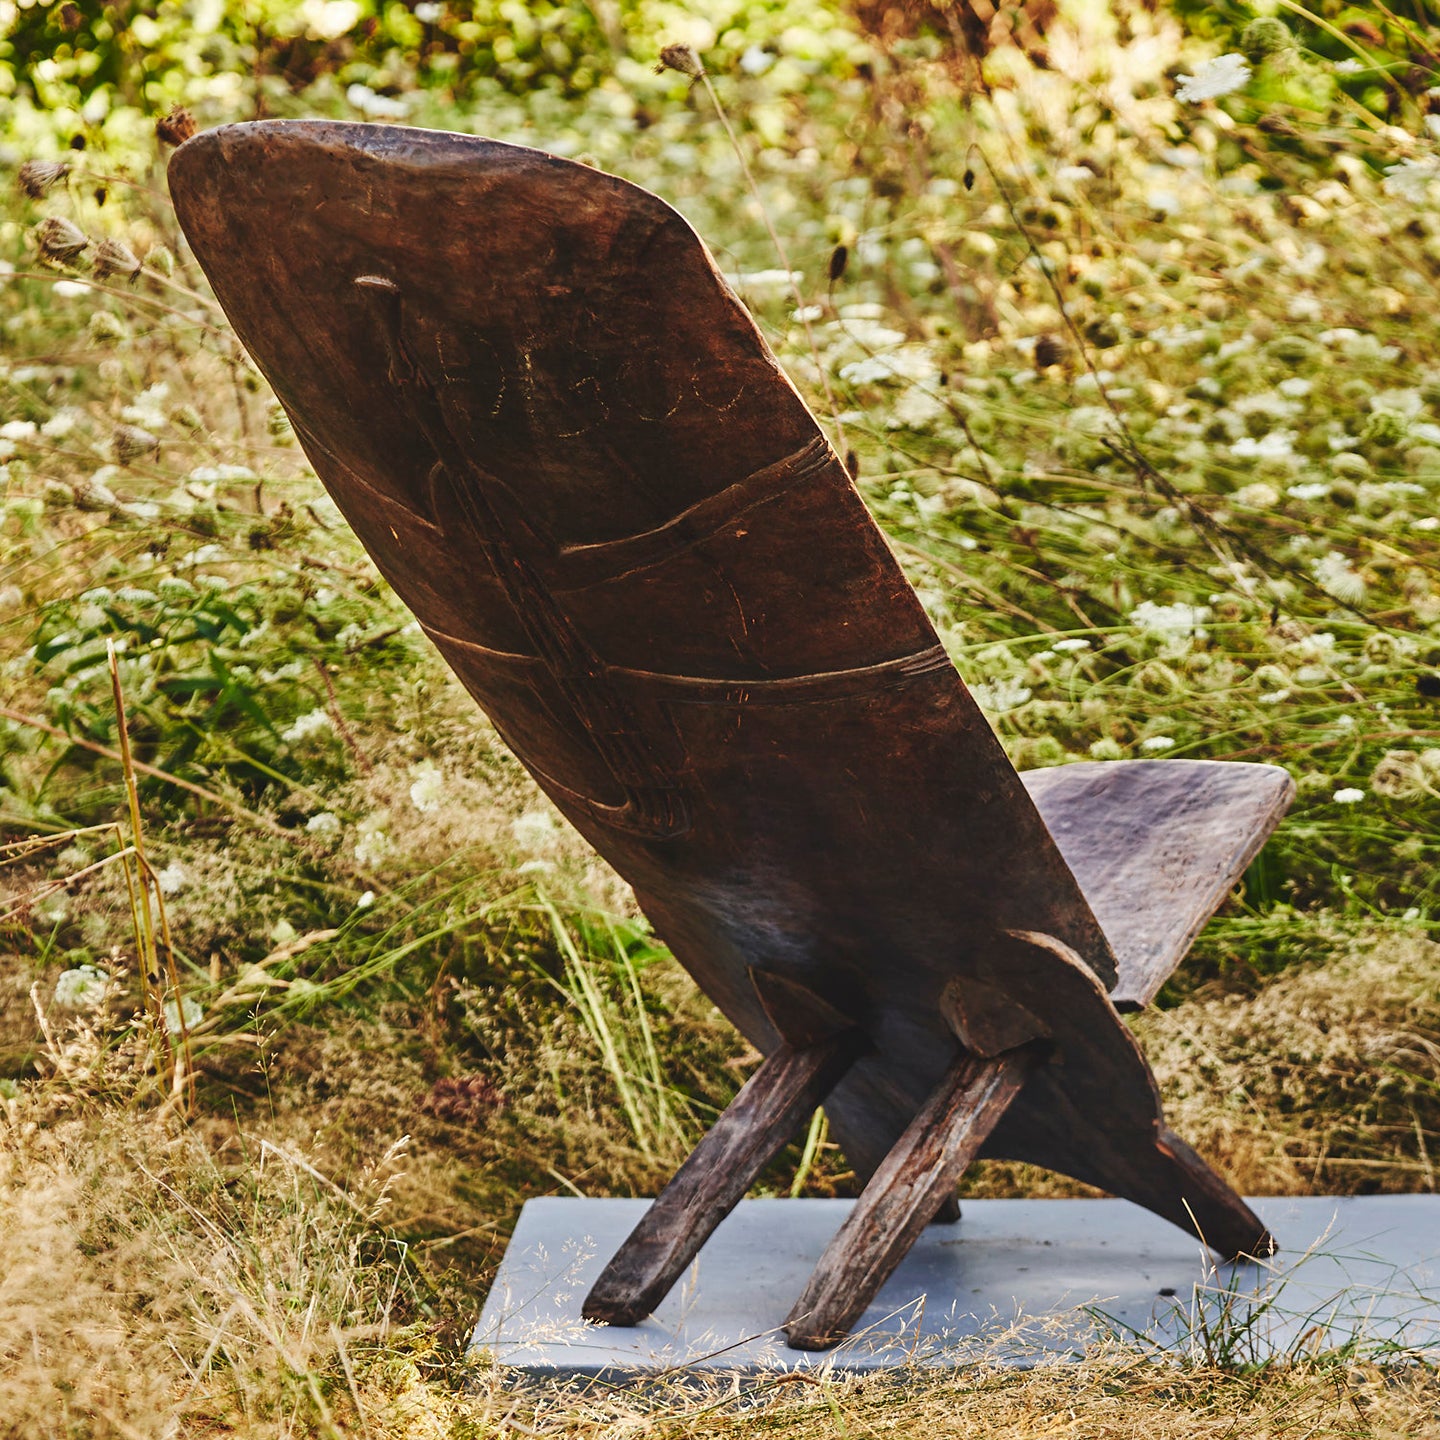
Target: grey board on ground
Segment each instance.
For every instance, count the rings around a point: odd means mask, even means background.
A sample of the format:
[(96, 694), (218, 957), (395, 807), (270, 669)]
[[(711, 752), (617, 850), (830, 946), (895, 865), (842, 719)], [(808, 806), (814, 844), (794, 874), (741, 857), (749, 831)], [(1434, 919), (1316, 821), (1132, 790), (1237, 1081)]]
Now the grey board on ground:
[(967, 1200), (959, 1224), (930, 1226), (842, 1346), (822, 1355), (790, 1350), (779, 1328), (850, 1200), (744, 1200), (707, 1243), (698, 1260), (650, 1319), (631, 1329), (583, 1323), (580, 1304), (600, 1269), (649, 1205), (648, 1200), (543, 1198), (525, 1205), (472, 1339), (472, 1351), (535, 1378), (593, 1378), (621, 1382), (666, 1374), (760, 1373), (821, 1366), (873, 1372), (912, 1364), (955, 1365), (982, 1359), (1019, 1366), (1078, 1353), (1113, 1334), (1173, 1354), (1219, 1346), (1222, 1358), (1251, 1362), (1357, 1342), (1367, 1356), (1440, 1355), (1440, 1195), (1347, 1197), (1261, 1198), (1252, 1203), (1283, 1249), (1266, 1263), (1216, 1267), (1191, 1236), (1120, 1200)]

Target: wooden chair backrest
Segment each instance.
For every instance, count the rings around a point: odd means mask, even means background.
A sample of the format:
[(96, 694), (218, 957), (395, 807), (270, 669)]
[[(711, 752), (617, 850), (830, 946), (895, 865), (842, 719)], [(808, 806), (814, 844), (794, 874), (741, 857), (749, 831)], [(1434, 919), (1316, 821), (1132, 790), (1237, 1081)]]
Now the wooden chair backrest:
[(833, 450), (690, 226), (654, 195), (603, 173), (531, 150), (458, 135), (326, 122), (268, 122), (207, 131), (176, 152), (169, 173), (180, 221), (238, 334), (280, 398), (315, 469), (385, 576), (542, 789), (625, 879), (673, 952), (743, 1033), (767, 1053), (778, 1043), (776, 1011), (761, 1004), (751, 971), (778, 978), (862, 1021), (876, 1050), (831, 1097), (832, 1121), (861, 1173), (873, 1168), (955, 1053), (939, 998), (1011, 930), (1042, 932), (1072, 948), (1108, 987), (1115, 961), (1080, 889)]

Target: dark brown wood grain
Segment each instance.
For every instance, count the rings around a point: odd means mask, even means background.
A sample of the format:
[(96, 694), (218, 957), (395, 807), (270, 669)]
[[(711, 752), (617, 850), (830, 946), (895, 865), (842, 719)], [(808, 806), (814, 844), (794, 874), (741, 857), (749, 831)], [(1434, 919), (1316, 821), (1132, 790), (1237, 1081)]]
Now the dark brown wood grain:
[(582, 1306), (585, 1319), (632, 1326), (653, 1311), (725, 1216), (729, 1214), (763, 1170), (846, 1071), (864, 1043), (859, 1031), (847, 1031), (798, 1050), (784, 1043), (764, 1059), (731, 1104), (690, 1155), (600, 1275)]
[(852, 1029), (865, 1044), (824, 1098), (833, 1133), (862, 1182), (874, 1175), (958, 1061), (1033, 1039), (1048, 1047), (987, 1135), (957, 1120), (983, 1154), (1045, 1165), (1138, 1201), (1232, 1254), (1264, 1243), (1260, 1222), (1166, 1129), (1151, 1073), (1115, 1008), (1148, 1000), (1259, 845), (1288, 798), (1288, 779), (1273, 767), (1167, 762), (1065, 767), (1020, 779), (971, 698), (841, 463), (690, 226), (657, 197), (612, 176), (519, 146), (390, 126), (277, 121), (207, 131), (176, 150), (169, 177), (181, 226), (238, 335), (280, 399), (313, 466), (380, 569), (542, 790), (628, 882), (673, 954), (785, 1080), (731, 1118), (627, 1258), (628, 1314), (652, 1296), (726, 1198), (714, 1156), (773, 1154), (820, 1078), (787, 1099), (798, 1052)]
[(784, 1325), (789, 1344), (796, 1349), (828, 1349), (845, 1336), (946, 1199), (952, 1198), (960, 1176), (1021, 1089), (1040, 1056), (1036, 1047), (1023, 1047), (989, 1060), (964, 1054), (957, 1058), (874, 1175), (821, 1257)]

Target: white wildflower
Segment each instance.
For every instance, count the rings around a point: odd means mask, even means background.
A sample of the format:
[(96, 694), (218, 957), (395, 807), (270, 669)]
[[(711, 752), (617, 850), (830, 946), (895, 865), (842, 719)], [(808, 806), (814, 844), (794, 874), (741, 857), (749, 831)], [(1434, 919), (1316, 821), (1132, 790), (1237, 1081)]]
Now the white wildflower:
[(310, 817), (306, 823), (306, 833), (323, 838), (332, 837), (340, 833), (342, 826), (337, 816), (330, 812), (322, 811)]
[(81, 412), (73, 408), (66, 407), (56, 411), (54, 415), (40, 426), (40, 434), (46, 438), (54, 440), (63, 439), (72, 433), (81, 417)]
[(383, 827), (386, 817), (373, 817), (362, 823), (360, 836), (354, 847), (354, 857), (359, 865), (370, 867), (380, 864), (393, 850), (393, 842)]
[(168, 417), (163, 405), (169, 393), (169, 385), (164, 382), (159, 382), (142, 391), (131, 404), (122, 409), (121, 418), (129, 424), (152, 430), (163, 429), (166, 425)]
[(163, 1018), (166, 1031), (172, 1035), (181, 1033), (183, 1019), (183, 1029), (188, 1032), (200, 1024), (204, 1016), (203, 1006), (191, 996), (184, 996), (178, 1004), (173, 998), (165, 1001), (163, 1007)]
[(1415, 159), (1408, 159), (1387, 168), (1381, 185), (1385, 193), (1412, 204), (1422, 204), (1428, 199), (1431, 185), (1440, 175), (1440, 157), (1428, 155)]
[(1203, 624), (1210, 616), (1210, 608), (1178, 602), (1167, 605), (1159, 605), (1145, 600), (1135, 607), (1128, 617), (1135, 626), (1144, 632), (1169, 638), (1176, 638), (1189, 635), (1204, 635)]
[(996, 714), (1003, 713), (1025, 704), (1032, 696), (1032, 690), (1013, 678), (1001, 678), (992, 681), (982, 682), (969, 687), (971, 695), (983, 710)]
[(558, 829), (552, 816), (547, 811), (532, 811), (524, 813), (512, 823), (511, 830), (516, 841), (523, 849), (542, 849), (556, 838)]
[(109, 974), (95, 966), (87, 964), (63, 971), (57, 979), (54, 993), (53, 1002), (58, 1008), (74, 1010), (92, 1009), (101, 1005), (105, 1000), (110, 982)]
[(946, 407), (938, 397), (919, 385), (910, 385), (892, 407), (888, 421), (889, 428), (905, 428), (920, 429), (927, 427), (946, 413)]
[(433, 763), (427, 762), (412, 769), (413, 782), (409, 788), (409, 797), (415, 808), (423, 813), (429, 813), (439, 808), (445, 795), (445, 782), (443, 776)]
[(1304, 501), (1320, 500), (1328, 497), (1331, 492), (1332, 487), (1329, 482), (1303, 482), (1287, 487), (1286, 494), (1290, 497)]
[(353, 83), (346, 89), (346, 100), (353, 107), (371, 119), (404, 119), (409, 113), (409, 104), (404, 98), (380, 95), (368, 86), (360, 83)]
[(272, 944), (277, 947), (285, 946), (296, 939), (299, 932), (288, 919), (282, 918), (270, 929), (269, 938)]
[(1330, 551), (1312, 562), (1311, 571), (1316, 582), (1329, 594), (1336, 599), (1349, 604), (1357, 605), (1363, 602), (1366, 594), (1366, 583), (1364, 577), (1354, 569), (1347, 557), (1337, 551)]
[(751, 45), (742, 54), (739, 61), (739, 67), (744, 74), (751, 76), (762, 75), (771, 68), (775, 61), (775, 56), (756, 45)]
[(444, 6), (434, 0), (419, 0), (412, 12), (417, 20), (424, 24), (437, 24), (443, 16)]
[(91, 287), (88, 283), (71, 279), (66, 279), (56, 282), (53, 286), (53, 291), (56, 296), (63, 298), (78, 298), (90, 293)]
[(307, 24), (307, 33), (312, 38), (324, 41), (333, 41), (348, 33), (359, 22), (362, 12), (360, 4), (355, 0), (304, 0), (299, 12)]
[(33, 440), (38, 433), (38, 426), (32, 421), (17, 421), (9, 421), (0, 426), (0, 438), (16, 442), (22, 442)]
[(1076, 637), (1072, 637), (1055, 641), (1051, 648), (1058, 652), (1076, 652), (1090, 648), (1091, 642), (1087, 639)]
[(328, 712), (322, 708), (317, 708), (298, 717), (282, 734), (282, 738), (290, 743), (298, 742), (334, 729), (334, 723)]
[(189, 883), (190, 875), (178, 861), (173, 861), (158, 873), (156, 877), (162, 895), (169, 897), (179, 894)]
[(1258, 482), (1237, 489), (1231, 496), (1232, 502), (1244, 507), (1254, 509), (1268, 509), (1277, 504), (1280, 498), (1279, 492), (1270, 484), (1263, 482)]
[(1270, 432), (1258, 440), (1249, 436), (1243, 436), (1232, 444), (1231, 453), (1235, 458), (1277, 459), (1291, 458), (1294, 454), (1295, 432), (1284, 429), (1277, 429)]
[(1078, 184), (1097, 178), (1096, 172), (1087, 165), (1081, 164), (1069, 164), (1060, 166), (1056, 171), (1055, 178), (1059, 183)]
[(1335, 791), (1332, 797), (1334, 803), (1347, 805), (1359, 803), (1364, 800), (1366, 792), (1362, 789), (1354, 787), (1345, 787)]
[(374, 905), (376, 897), (375, 892), (367, 889), (358, 898), (356, 904), (356, 908), (362, 910), (370, 908)]
[(1216, 98), (1239, 90), (1249, 83), (1252, 72), (1243, 54), (1232, 52), (1209, 60), (1198, 66), (1193, 75), (1181, 75), (1177, 77), (1180, 83), (1176, 93), (1178, 99), (1190, 103), (1196, 103)]
[(1173, 747), (1176, 742), (1172, 737), (1163, 735), (1147, 737), (1141, 743), (1139, 748), (1144, 752), (1152, 753), (1167, 750)]

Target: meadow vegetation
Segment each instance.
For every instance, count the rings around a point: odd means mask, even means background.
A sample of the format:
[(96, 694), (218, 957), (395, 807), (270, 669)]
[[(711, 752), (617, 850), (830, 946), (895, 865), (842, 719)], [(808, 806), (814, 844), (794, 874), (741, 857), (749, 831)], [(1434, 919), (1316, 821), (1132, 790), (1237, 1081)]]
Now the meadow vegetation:
[[(1072, 1370), (773, 1386), (743, 1410), (697, 1393), (514, 1400), (462, 1348), (521, 1202), (541, 1193), (652, 1194), (757, 1060), (649, 932), (625, 886), (569, 830), (476, 711), (352, 538), (188, 257), (167, 202), (157, 119), (183, 103), (201, 126), (266, 113), (399, 120), (536, 144), (648, 185), (695, 224), (843, 453), (950, 652), (1019, 767), (1159, 756), (1263, 760), (1290, 768), (1300, 799), (1154, 1012), (1135, 1019), (1178, 1129), (1247, 1193), (1434, 1191), (1440, 1127), (1440, 331), (1440, 41), (1417, 10), (1062, 7), (1036, 43), (969, 56), (922, 23), (874, 36), (827, 4), (366, 5), (350, 0), (234, 7), (206, 0), (131, 18), (94, 4), (0, 6), (0, 142), (9, 180), (0, 208), (0, 1271), (0, 1433), (11, 1435), (804, 1435), (1440, 1434), (1440, 1393), (1424, 1368), (1386, 1377), (1361, 1350), (1234, 1374), (1201, 1350), (1177, 1370), (1103, 1347)], [(768, 1194), (849, 1194), (846, 1163), (817, 1120), (764, 1178)], [(971, 1194), (1082, 1193), (1059, 1178), (992, 1163), (966, 1177)], [(693, 45), (709, 76), (653, 68), (664, 44)]]

